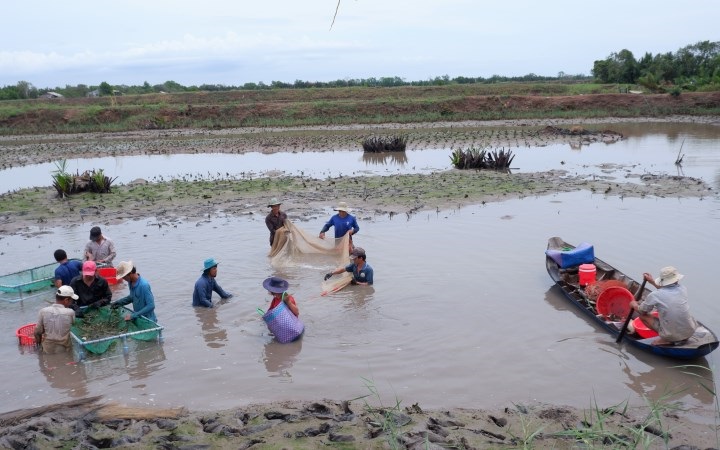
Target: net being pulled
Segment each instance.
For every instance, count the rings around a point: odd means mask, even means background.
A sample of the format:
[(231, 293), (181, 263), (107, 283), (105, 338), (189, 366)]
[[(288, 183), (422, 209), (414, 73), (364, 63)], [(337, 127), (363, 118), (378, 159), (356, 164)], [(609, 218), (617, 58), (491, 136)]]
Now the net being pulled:
[[(350, 264), (349, 254), (350, 244), (350, 235), (348, 234), (339, 239), (331, 238), (322, 239), (303, 230), (287, 219), (282, 227), (276, 230), (272, 246), (269, 254), (271, 265), (277, 268), (294, 266), (307, 263), (308, 258), (318, 259), (331, 270)], [(350, 283), (352, 279), (352, 273), (344, 272), (321, 283), (322, 295), (339, 291)], [(319, 278), (325, 273), (321, 271)]]

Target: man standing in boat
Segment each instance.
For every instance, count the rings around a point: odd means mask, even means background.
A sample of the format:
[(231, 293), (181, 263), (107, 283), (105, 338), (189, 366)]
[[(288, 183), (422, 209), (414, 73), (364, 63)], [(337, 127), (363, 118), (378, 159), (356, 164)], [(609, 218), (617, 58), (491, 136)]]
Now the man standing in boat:
[(116, 254), (115, 247), (113, 241), (102, 234), (100, 226), (93, 226), (90, 231), (90, 239), (86, 245), (84, 253), (86, 261), (93, 261), (97, 264), (103, 266), (108, 266), (112, 267), (112, 262)]
[[(652, 345), (679, 345), (692, 336), (698, 325), (690, 313), (687, 297), (687, 289), (678, 282), (685, 276), (680, 274), (675, 267), (669, 266), (661, 269), (659, 278), (655, 278), (649, 273), (643, 274), (645, 280), (658, 289), (649, 295), (641, 304), (634, 300), (630, 302), (631, 307), (638, 311), (642, 322), (650, 328), (658, 332), (659, 338), (653, 341)], [(652, 314), (653, 309), (658, 311), (658, 318)]]

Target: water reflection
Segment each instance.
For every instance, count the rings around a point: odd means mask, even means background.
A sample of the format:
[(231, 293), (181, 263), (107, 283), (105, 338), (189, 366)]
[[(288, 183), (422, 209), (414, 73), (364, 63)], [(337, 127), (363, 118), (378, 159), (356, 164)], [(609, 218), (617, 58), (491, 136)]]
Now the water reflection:
[[(622, 371), (627, 375), (628, 380), (625, 384), (641, 397), (659, 399), (664, 397), (675, 398), (687, 395), (704, 404), (709, 405), (714, 404), (715, 398), (712, 393), (715, 389), (712, 377), (712, 372), (706, 359), (704, 358), (689, 363), (685, 365), (679, 365), (676, 361), (670, 362), (650, 354), (640, 354), (636, 352), (630, 357), (623, 359)], [(638, 361), (645, 363), (644, 370), (632, 367), (638, 365)]]
[(84, 364), (75, 362), (70, 352), (55, 354), (46, 354), (40, 351), (38, 354), (38, 361), (41, 373), (44, 375), (51, 387), (60, 390), (65, 394), (71, 397), (83, 397), (88, 395), (87, 382), (86, 384), (87, 377)]
[(228, 338), (226, 329), (219, 326), (217, 312), (223, 301), (221, 300), (212, 308), (197, 307), (193, 309), (201, 325), (202, 334), (207, 346), (211, 348), (220, 348), (225, 346)]
[(382, 165), (389, 164), (403, 166), (408, 162), (406, 152), (401, 152), (373, 153), (364, 152), (362, 156), (362, 160), (367, 164), (379, 165), (384, 164)]
[(273, 339), (267, 342), (264, 346), (262, 358), (267, 371), (273, 377), (277, 377), (292, 378), (289, 370), (293, 365), (301, 351), (302, 347), (303, 337), (299, 339), (289, 343), (282, 344)]
[(163, 368), (166, 356), (162, 345), (157, 342), (151, 341), (145, 342), (137, 342), (134, 352), (130, 353), (124, 354), (125, 366), (130, 380), (143, 380), (148, 378), (155, 372)]

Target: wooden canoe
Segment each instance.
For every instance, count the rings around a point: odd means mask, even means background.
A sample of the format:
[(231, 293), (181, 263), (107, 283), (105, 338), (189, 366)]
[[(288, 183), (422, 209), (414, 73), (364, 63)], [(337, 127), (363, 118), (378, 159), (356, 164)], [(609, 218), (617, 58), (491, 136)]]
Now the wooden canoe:
[[(585, 312), (588, 317), (614, 338), (618, 336), (623, 325), (623, 318), (608, 318), (598, 313), (593, 300), (579, 283), (578, 276), (578, 266), (561, 268), (554, 258), (546, 256), (546, 264), (548, 273), (567, 299), (581, 310)], [(718, 337), (708, 328), (698, 321), (698, 327), (693, 336), (680, 345), (653, 345), (652, 343), (656, 338), (642, 338), (638, 334), (628, 331), (623, 338), (623, 342), (645, 351), (670, 358), (683, 359), (693, 359), (702, 357), (710, 353), (719, 346)], [(595, 256), (593, 264), (596, 268), (596, 283), (602, 283), (611, 280), (617, 280), (623, 283), (634, 295), (640, 287), (640, 283)], [(555, 251), (567, 251), (576, 247), (557, 237), (553, 237), (548, 240), (548, 250)], [(639, 299), (644, 299), (651, 291), (645, 287)]]

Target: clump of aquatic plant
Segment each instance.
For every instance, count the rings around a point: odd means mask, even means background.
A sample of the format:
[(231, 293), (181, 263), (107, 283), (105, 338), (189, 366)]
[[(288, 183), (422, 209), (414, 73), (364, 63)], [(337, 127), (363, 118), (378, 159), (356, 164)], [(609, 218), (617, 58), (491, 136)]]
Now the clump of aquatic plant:
[(71, 194), (82, 192), (110, 193), (112, 184), (116, 178), (111, 178), (105, 175), (103, 169), (99, 169), (90, 171), (86, 171), (82, 174), (73, 175), (67, 172), (67, 160), (62, 160), (55, 163), (56, 169), (52, 172), (53, 186), (57, 190), (60, 197), (65, 197)]
[[(374, 438), (381, 433), (385, 433), (387, 441), (388, 447), (393, 450), (398, 450), (406, 447), (402, 443), (400, 428), (410, 423), (410, 418), (402, 412), (400, 400), (396, 398), (394, 406), (388, 407), (384, 406), (380, 395), (374, 381), (363, 377), (363, 381), (370, 394), (355, 399), (363, 399), (367, 410), (375, 419), (368, 423), (370, 427), (370, 436)], [(379, 407), (374, 407), (369, 404), (367, 400), (370, 397), (375, 398), (379, 404)]]
[(473, 146), (467, 149), (456, 149), (450, 156), (451, 162), (456, 169), (478, 169), (501, 170), (509, 170), (514, 157), (512, 151), (503, 149), (490, 151), (485, 148), (477, 148)]
[(60, 197), (64, 197), (73, 192), (74, 184), (74, 176), (67, 172), (67, 161), (63, 159), (54, 163), (56, 168), (52, 173), (53, 186), (57, 191)]
[(365, 152), (379, 153), (380, 152), (401, 152), (406, 150), (407, 140), (407, 136), (402, 135), (400, 136), (372, 136), (364, 139), (362, 145)]
[(89, 174), (89, 188), (92, 192), (103, 193), (109, 193), (111, 190), (111, 186), (116, 178), (111, 178), (105, 175), (103, 169), (92, 170)]

